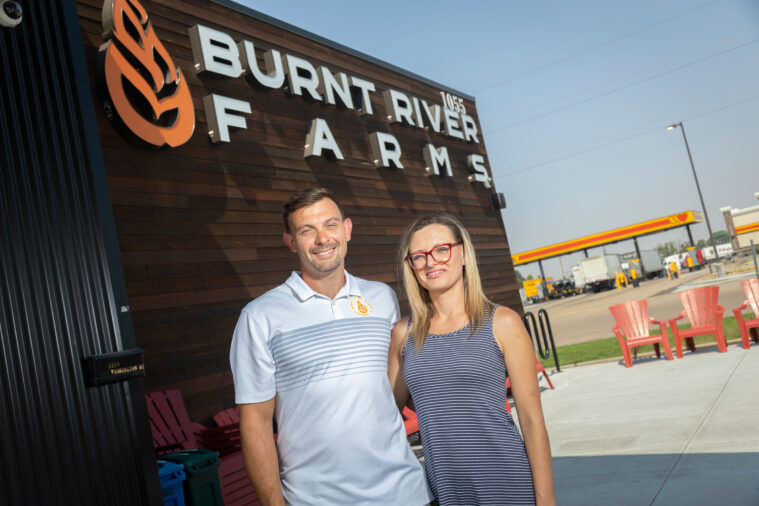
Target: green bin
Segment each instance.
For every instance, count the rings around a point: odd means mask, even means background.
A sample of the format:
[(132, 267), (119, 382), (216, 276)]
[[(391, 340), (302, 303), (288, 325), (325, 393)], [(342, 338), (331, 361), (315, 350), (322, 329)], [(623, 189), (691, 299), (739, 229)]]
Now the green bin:
[(221, 491), (218, 473), (218, 468), (220, 464), (219, 453), (214, 451), (197, 449), (179, 451), (168, 455), (162, 455), (161, 459), (183, 465), (186, 476), (183, 486), (184, 490), (185, 502), (189, 506), (224, 506)]

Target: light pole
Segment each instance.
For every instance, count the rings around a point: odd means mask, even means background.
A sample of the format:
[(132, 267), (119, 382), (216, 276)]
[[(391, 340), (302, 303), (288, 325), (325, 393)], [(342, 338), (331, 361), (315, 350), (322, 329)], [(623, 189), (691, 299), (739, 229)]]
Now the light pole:
[(673, 130), (678, 127), (680, 128), (685, 144), (697, 189), (709, 236), (709, 241), (714, 249), (715, 257), (715, 261), (719, 260), (717, 249), (712, 232), (708, 215), (704, 202), (698, 178), (696, 173), (689, 146), (682, 122), (681, 122), (667, 126), (667, 130)]

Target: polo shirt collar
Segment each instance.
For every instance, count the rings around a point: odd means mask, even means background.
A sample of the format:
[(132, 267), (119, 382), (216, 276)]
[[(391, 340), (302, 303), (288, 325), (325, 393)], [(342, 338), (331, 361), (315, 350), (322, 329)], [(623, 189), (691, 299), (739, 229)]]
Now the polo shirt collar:
[[(326, 297), (312, 289), (302, 278), (299, 271), (293, 271), (285, 283), (294, 293), (299, 299), (303, 302), (315, 296), (322, 297)], [(335, 299), (348, 296), (361, 296), (361, 292), (355, 277), (344, 271), (346, 282), (335, 297)]]

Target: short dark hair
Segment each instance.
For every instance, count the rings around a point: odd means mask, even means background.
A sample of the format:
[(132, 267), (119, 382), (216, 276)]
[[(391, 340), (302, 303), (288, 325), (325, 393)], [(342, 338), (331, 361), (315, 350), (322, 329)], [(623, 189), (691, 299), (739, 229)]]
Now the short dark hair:
[(289, 219), (290, 215), (299, 209), (309, 206), (327, 198), (333, 201), (336, 205), (340, 214), (341, 219), (345, 220), (345, 215), (339, 203), (336, 199), (333, 192), (323, 187), (309, 187), (293, 194), (283, 206), (283, 218), (286, 232), (291, 233)]

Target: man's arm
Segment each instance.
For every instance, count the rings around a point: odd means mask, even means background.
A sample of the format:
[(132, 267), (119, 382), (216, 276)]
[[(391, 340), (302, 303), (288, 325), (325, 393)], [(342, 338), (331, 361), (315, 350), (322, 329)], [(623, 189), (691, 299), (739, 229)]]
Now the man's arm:
[(264, 506), (285, 506), (279, 474), (279, 462), (274, 440), (272, 422), (275, 403), (274, 398), (264, 402), (238, 405), (242, 451), (246, 467), (259, 499)]

